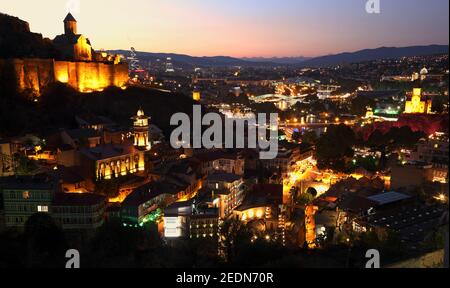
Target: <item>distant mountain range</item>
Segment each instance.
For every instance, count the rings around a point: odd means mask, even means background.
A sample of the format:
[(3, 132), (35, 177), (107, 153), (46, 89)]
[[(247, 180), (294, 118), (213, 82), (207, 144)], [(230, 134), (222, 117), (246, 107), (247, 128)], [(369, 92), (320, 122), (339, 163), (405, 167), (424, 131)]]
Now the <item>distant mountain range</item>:
[(449, 45), (430, 45), (428, 46), (414, 46), (398, 48), (396, 47), (384, 47), (373, 49), (367, 49), (349, 53), (343, 53), (313, 58), (302, 62), (298, 65), (305, 67), (312, 67), (336, 65), (349, 63), (353, 63), (383, 59), (394, 59), (403, 57), (420, 56), (439, 54), (449, 54)]
[(243, 60), (253, 62), (265, 63), (278, 64), (290, 65), (291, 64), (297, 64), (307, 60), (312, 59), (311, 57), (305, 57), (301, 56), (299, 57), (273, 57), (269, 58), (259, 57), (246, 57), (241, 59)]
[[(209, 67), (232, 66), (259, 66), (276, 65), (275, 63), (252, 61), (247, 61), (242, 59), (225, 56), (201, 57), (191, 56), (182, 54), (166, 53), (135, 52), (138, 58), (143, 61), (151, 61), (153, 62), (158, 60), (164, 61), (168, 58), (171, 58), (171, 62), (178, 67), (191, 67), (189, 68), (198, 67)], [(124, 50), (108, 50), (109, 53), (121, 54), (126, 56), (130, 56), (130, 51)]]
[[(296, 57), (266, 58), (258, 57), (241, 59), (226, 56), (204, 57), (198, 57), (180, 54), (166, 53), (136, 52), (139, 59), (146, 61), (157, 61), (157, 59), (164, 60), (167, 58), (171, 58), (174, 65), (178, 67), (188, 68), (197, 67), (244, 66), (269, 66), (290, 65), (300, 67), (316, 67), (337, 65), (349, 63), (353, 63), (383, 59), (394, 59), (403, 57), (420, 56), (439, 54), (449, 54), (449, 45), (430, 45), (428, 46), (392, 47), (384, 47), (373, 49), (367, 49), (354, 52), (349, 52), (312, 58), (304, 57)], [(126, 56), (131, 53), (126, 50), (109, 50), (110, 53), (122, 54)]]

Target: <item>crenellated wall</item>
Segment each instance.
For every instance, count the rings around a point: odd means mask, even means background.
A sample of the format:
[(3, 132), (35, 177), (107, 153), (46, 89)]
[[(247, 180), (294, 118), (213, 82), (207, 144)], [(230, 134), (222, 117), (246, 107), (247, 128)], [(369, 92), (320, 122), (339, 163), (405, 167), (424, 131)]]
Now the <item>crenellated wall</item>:
[(40, 95), (42, 91), (47, 85), (58, 81), (67, 84), (81, 92), (86, 92), (99, 91), (111, 86), (122, 87), (126, 86), (128, 79), (128, 65), (125, 63), (115, 64), (111, 64), (99, 62), (82, 62), (56, 61), (52, 59), (0, 59), (0, 69), (7, 68), (14, 71), (7, 71), (3, 70), (3, 73), (15, 73), (17, 84), (19, 91), (32, 90), (36, 95)]

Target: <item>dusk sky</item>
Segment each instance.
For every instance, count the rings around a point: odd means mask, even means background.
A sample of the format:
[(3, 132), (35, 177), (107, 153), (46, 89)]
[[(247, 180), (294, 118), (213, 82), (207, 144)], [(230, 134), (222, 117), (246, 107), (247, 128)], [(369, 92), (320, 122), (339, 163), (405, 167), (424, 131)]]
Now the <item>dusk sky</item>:
[(381, 0), (381, 14), (367, 14), (365, 8), (366, 0), (186, 0), (136, 0), (132, 1), (114, 0), (79, 0), (79, 10), (75, 0), (0, 0), (0, 12), (16, 16), (30, 23), (31, 30), (50, 38), (63, 33), (62, 21), (67, 11), (68, 1), (76, 4), (71, 5), (73, 14), (78, 21), (78, 32), (89, 37), (95, 49), (128, 49), (132, 46), (140, 51), (157, 52), (170, 52), (201, 56), (225, 55), (238, 57), (251, 56), (316, 56), (383, 46), (401, 46), (439, 44), (449, 44), (449, 0)]

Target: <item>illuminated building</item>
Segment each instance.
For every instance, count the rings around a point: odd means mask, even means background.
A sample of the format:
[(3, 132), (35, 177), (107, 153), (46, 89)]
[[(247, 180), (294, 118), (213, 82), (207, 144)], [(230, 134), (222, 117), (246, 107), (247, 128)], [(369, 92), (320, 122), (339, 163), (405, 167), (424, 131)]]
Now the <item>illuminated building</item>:
[(201, 168), (201, 173), (205, 175), (213, 174), (218, 171), (240, 175), (244, 175), (244, 159), (237, 153), (217, 150), (215, 151), (210, 151), (203, 153), (199, 153), (193, 156), (200, 162)]
[(166, 59), (166, 67), (165, 72), (167, 73), (171, 73), (175, 72), (175, 71), (174, 67), (172, 63), (172, 59), (169, 57), (167, 58)]
[(195, 92), (194, 90), (192, 96), (194, 101), (200, 101), (201, 99), (201, 92), (196, 90)]
[(64, 143), (69, 145), (74, 148), (87, 147), (93, 148), (99, 146), (101, 142), (101, 136), (99, 132), (93, 129), (75, 129), (71, 130), (65, 130), (61, 131), (61, 138)]
[(254, 186), (252, 190), (247, 194), (242, 204), (233, 211), (234, 215), (244, 223), (249, 223), (255, 221), (263, 221), (265, 224), (265, 231), (276, 232), (280, 230), (280, 220), (284, 220), (281, 213), (281, 208), (283, 200), (283, 185), (275, 184), (260, 184)]
[(422, 80), (422, 81), (426, 79), (428, 74), (428, 70), (424, 67), (420, 72), (420, 80)]
[(106, 144), (108, 145), (103, 145), (92, 148), (85, 148), (80, 150), (81, 156), (81, 170), (85, 177), (90, 178), (94, 176), (96, 181), (107, 180), (145, 171), (145, 165), (144, 152), (137, 149), (133, 146), (125, 144), (120, 145)]
[(55, 222), (59, 224), (63, 230), (91, 230), (96, 229), (102, 226), (104, 222), (106, 203), (105, 197), (97, 194), (89, 193), (56, 193), (52, 205), (52, 216), (55, 220)]
[(218, 239), (220, 221), (218, 208), (213, 208), (201, 207), (193, 200), (190, 201), (178, 202), (167, 207), (164, 211), (164, 236), (166, 239), (173, 240), (180, 238), (199, 238)]
[(62, 53), (64, 58), (76, 61), (92, 61), (93, 57), (93, 50), (91, 46), (90, 42), (85, 36), (81, 34), (77, 34), (77, 22), (70, 12), (64, 20), (64, 34), (57, 36), (53, 41), (54, 43)]
[(164, 219), (164, 237), (169, 238), (176, 238), (185, 237), (187, 233), (186, 231), (187, 227), (186, 228), (187, 216), (171, 215), (165, 214)]
[(404, 114), (431, 114), (432, 102), (432, 100), (428, 99), (423, 99), (422, 94), (422, 89), (420, 88), (414, 88), (413, 91), (412, 95), (410, 100), (406, 101)]
[(200, 192), (200, 194), (205, 193), (210, 194), (213, 202), (213, 207), (219, 208), (219, 213), (221, 220), (226, 218), (233, 213), (233, 210), (240, 205), (241, 205), (244, 197), (243, 185), (243, 181), (242, 177), (233, 174), (223, 173), (217, 173), (219, 174), (214, 174), (207, 177), (204, 184), (204, 188)]
[[(442, 218), (445, 214), (447, 209), (441, 206), (429, 205), (418, 205), (414, 203), (407, 204), (400, 202), (401, 204), (382, 211), (376, 210), (370, 215), (359, 217), (353, 220), (353, 227), (355, 232), (362, 232), (371, 231), (375, 233), (381, 241), (385, 241), (393, 231), (407, 247), (416, 247), (426, 241), (428, 235), (436, 231), (441, 224)], [(442, 261), (441, 257), (438, 261)]]
[(365, 117), (366, 118), (368, 119), (373, 117), (374, 115), (374, 113), (371, 107), (367, 107), (367, 109)]
[(230, 90), (230, 94), (231, 92), (235, 97), (239, 97), (242, 93), (243, 92), (241, 87), (234, 87)]
[(391, 189), (396, 190), (402, 188), (413, 189), (422, 185), (427, 182), (433, 182), (433, 164), (417, 163), (405, 163), (407, 164), (393, 166), (391, 169)]
[(411, 151), (409, 156), (407, 159), (408, 161), (421, 162), (429, 163), (433, 165), (433, 182), (448, 183), (448, 174), (449, 152), (449, 138), (447, 133), (435, 133), (427, 139), (421, 139), (416, 145), (415, 149)]
[(84, 114), (86, 115), (79, 115), (75, 116), (75, 119), (80, 129), (93, 129), (93, 130), (102, 132), (103, 131), (108, 127), (114, 126), (114, 122), (106, 117), (88, 114)]
[[(34, 57), (22, 58), (0, 59), (0, 69), (6, 69), (6, 67), (11, 67), (11, 72), (15, 77), (15, 82), (19, 91), (31, 91), (35, 96), (39, 96), (42, 92), (49, 84), (57, 82), (64, 83), (83, 93), (87, 93), (95, 91), (101, 91), (106, 88), (112, 86), (122, 88), (126, 87), (128, 80), (128, 65), (120, 61), (120, 57), (95, 52), (88, 38), (81, 34), (77, 34), (77, 23), (73, 16), (69, 13), (64, 21), (64, 34), (58, 36), (52, 41), (59, 55), (57, 59), (47, 58), (36, 58)], [(28, 27), (26, 33), (31, 33)]]
[(333, 93), (333, 92), (337, 91), (340, 87), (341, 86), (331, 85), (320, 85), (318, 89), (317, 90), (317, 97), (321, 100), (325, 100), (331, 97)]
[(308, 248), (315, 248), (316, 246), (315, 242), (316, 240), (316, 232), (315, 219), (315, 215), (318, 210), (318, 207), (313, 205), (308, 205), (305, 210), (305, 219), (306, 237), (306, 241), (308, 245)]
[(218, 238), (219, 228), (221, 221), (218, 214), (218, 209), (204, 209), (194, 214), (189, 217), (189, 232), (190, 238), (211, 238), (215, 239)]
[(3, 177), (10, 176), (14, 175), (14, 160), (13, 156), (16, 151), (15, 150), (12, 144), (10, 141), (4, 140), (0, 140), (0, 177)]
[(55, 183), (42, 180), (39, 181), (26, 178), (21, 179), (15, 178), (8, 179), (3, 183), (0, 182), (0, 191), (3, 195), (4, 217), (6, 227), (13, 227), (23, 229), (28, 218), (37, 212), (50, 213), (52, 209), (52, 201), (56, 188)]
[(88, 192), (85, 179), (78, 175), (73, 169), (60, 165), (56, 166), (47, 174), (53, 179), (58, 182), (58, 191), (66, 193), (84, 193)]
[(120, 211), (121, 219), (124, 225), (136, 227), (144, 224), (148, 222), (156, 222), (160, 220), (162, 216), (162, 210), (159, 208), (165, 204), (170, 204), (175, 202), (177, 196), (175, 196), (178, 191), (177, 187), (167, 185), (160, 183), (148, 183), (136, 189), (130, 194), (125, 199), (121, 204), (121, 208)]
[(132, 118), (134, 121), (133, 129), (134, 137), (134, 143), (135, 147), (143, 149), (150, 150), (151, 146), (149, 136), (149, 121), (150, 117), (147, 117), (142, 109), (138, 109), (137, 115)]

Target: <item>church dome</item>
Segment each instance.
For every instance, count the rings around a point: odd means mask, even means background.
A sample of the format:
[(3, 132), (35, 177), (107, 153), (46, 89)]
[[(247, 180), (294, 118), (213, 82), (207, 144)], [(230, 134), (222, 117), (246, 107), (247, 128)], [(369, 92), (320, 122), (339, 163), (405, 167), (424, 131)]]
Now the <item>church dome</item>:
[(428, 74), (428, 70), (424, 67), (420, 72), (421, 75), (425, 75)]
[(143, 110), (144, 109), (139, 109), (137, 113), (137, 115), (138, 117), (145, 116), (145, 114)]

